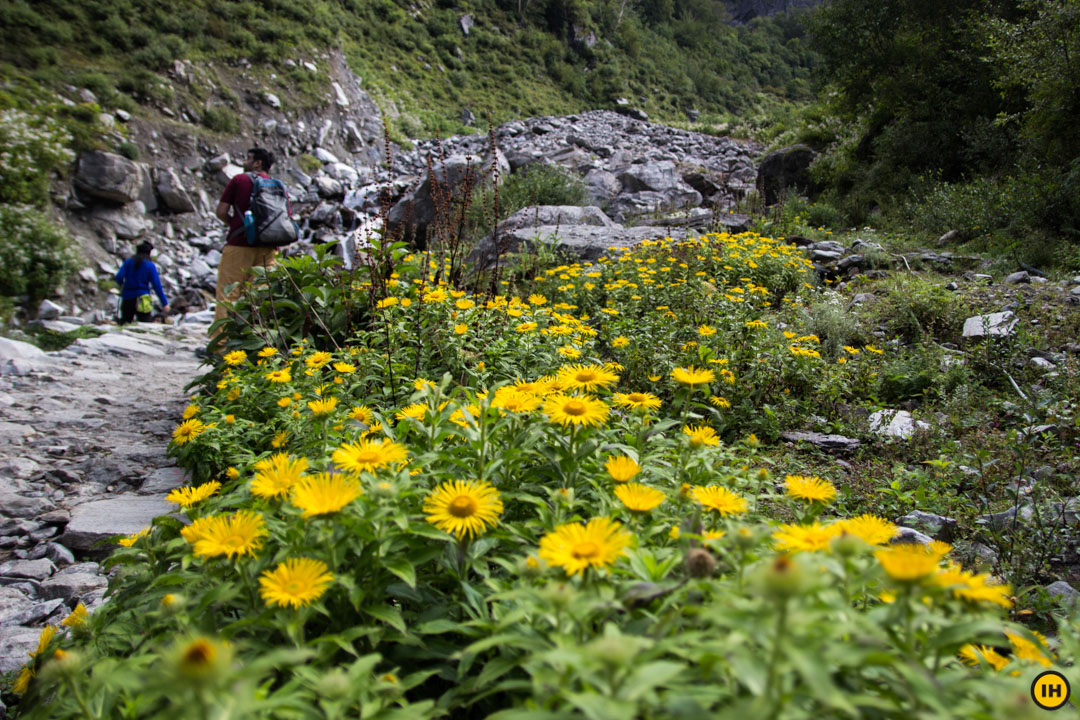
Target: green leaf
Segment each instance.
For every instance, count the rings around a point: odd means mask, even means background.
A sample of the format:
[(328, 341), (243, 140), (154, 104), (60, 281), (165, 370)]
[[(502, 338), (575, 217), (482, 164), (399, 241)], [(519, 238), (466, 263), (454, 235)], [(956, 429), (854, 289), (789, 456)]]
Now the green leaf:
[(456, 631), (460, 630), (460, 625), (452, 621), (444, 619), (438, 619), (423, 623), (416, 627), (414, 631), (418, 634), (424, 634), (433, 635)]
[(377, 619), (390, 625), (403, 634), (406, 634), (406, 626), (401, 614), (397, 608), (386, 605), (377, 605), (363, 608), (363, 612)]
[(416, 587), (416, 580), (415, 569), (408, 559), (400, 556), (392, 557), (382, 558), (382, 563), (385, 568), (402, 580), (412, 588)]

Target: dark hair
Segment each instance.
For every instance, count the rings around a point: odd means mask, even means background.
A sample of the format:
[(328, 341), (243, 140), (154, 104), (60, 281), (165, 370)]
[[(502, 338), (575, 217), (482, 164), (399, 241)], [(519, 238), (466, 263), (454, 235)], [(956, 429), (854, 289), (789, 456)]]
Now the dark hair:
[(268, 170), (272, 167), (274, 160), (274, 155), (264, 148), (256, 147), (248, 150), (248, 154), (252, 155), (254, 159), (260, 162), (262, 171)]
[(133, 257), (133, 269), (137, 271), (141, 266), (144, 261), (149, 259), (150, 255), (154, 248), (152, 244), (147, 241), (143, 241), (136, 247), (136, 253)]

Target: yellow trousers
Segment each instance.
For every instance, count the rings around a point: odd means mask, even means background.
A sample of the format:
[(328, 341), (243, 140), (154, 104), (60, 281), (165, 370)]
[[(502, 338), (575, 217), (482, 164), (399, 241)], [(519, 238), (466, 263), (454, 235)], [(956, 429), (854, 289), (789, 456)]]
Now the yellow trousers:
[[(215, 322), (227, 316), (227, 311), (222, 301), (233, 302), (240, 297), (242, 290), (241, 284), (251, 279), (251, 268), (256, 266), (268, 268), (275, 264), (276, 256), (276, 247), (253, 247), (226, 245), (223, 249), (217, 275), (216, 294)], [(232, 283), (239, 283), (227, 294), (225, 288)]]

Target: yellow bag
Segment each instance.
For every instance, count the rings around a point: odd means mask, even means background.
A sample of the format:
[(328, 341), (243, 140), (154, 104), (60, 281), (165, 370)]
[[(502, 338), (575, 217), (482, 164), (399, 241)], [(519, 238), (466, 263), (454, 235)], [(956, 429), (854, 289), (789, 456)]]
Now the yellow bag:
[(136, 308), (136, 312), (140, 314), (149, 314), (153, 312), (152, 296), (148, 294), (147, 295), (143, 295), (138, 298)]

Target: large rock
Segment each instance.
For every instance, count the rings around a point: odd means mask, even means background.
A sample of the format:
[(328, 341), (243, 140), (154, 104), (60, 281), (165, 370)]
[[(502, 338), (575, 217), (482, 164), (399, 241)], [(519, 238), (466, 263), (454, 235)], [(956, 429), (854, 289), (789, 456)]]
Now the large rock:
[(433, 184), (442, 193), (453, 195), (469, 179), (474, 192), (493, 183), (501, 183), (510, 173), (510, 163), (500, 150), (496, 149), (494, 156), (456, 155), (447, 158), (446, 163), (434, 162), (432, 170), (415, 190), (408, 193), (391, 208), (387, 220), (391, 232), (402, 232), (405, 239), (410, 240), (414, 239), (426, 247), (426, 239), (429, 228), (437, 220), (437, 211), (432, 189)]
[(871, 414), (869, 418), (869, 428), (871, 432), (879, 435), (901, 439), (907, 439), (917, 430), (928, 430), (931, 426), (927, 423), (914, 420), (910, 412), (903, 410), (880, 410)]
[(9, 360), (15, 359), (28, 360), (41, 360), (47, 357), (46, 353), (39, 348), (29, 343), (0, 337), (0, 364)]
[(109, 333), (98, 337), (77, 339), (69, 348), (73, 353), (96, 355), (111, 353), (130, 356), (135, 355), (144, 355), (158, 357), (164, 357), (167, 353), (162, 347), (137, 337), (121, 333)]
[(72, 565), (58, 572), (52, 577), (42, 582), (39, 591), (42, 598), (47, 599), (59, 599), (70, 605), (74, 605), (82, 597), (100, 590), (104, 590), (108, 584), (108, 580), (99, 573), (99, 566), (92, 562)]
[(803, 193), (812, 192), (813, 184), (809, 174), (809, 168), (816, 155), (812, 149), (802, 144), (796, 144), (767, 154), (759, 166), (756, 185), (766, 204), (772, 205), (778, 201), (786, 189), (791, 188)]
[(1007, 336), (1012, 334), (1018, 321), (1014, 313), (1010, 311), (970, 317), (966, 319), (963, 328), (963, 338), (976, 338), (988, 336)]
[(186, 213), (195, 211), (194, 202), (183, 185), (177, 173), (171, 167), (157, 170), (155, 188), (157, 193), (161, 200), (162, 204), (170, 210), (177, 213)]
[(5, 488), (0, 488), (0, 517), (31, 518), (55, 509), (55, 504), (47, 498), (41, 497), (27, 497)]
[(73, 180), (74, 187), (83, 195), (120, 204), (132, 202), (138, 198), (142, 182), (137, 164), (123, 156), (99, 151), (88, 151), (79, 156), (76, 170)]
[(685, 184), (676, 168), (675, 163), (671, 161), (660, 161), (658, 162), (644, 163), (633, 165), (619, 173), (618, 177), (625, 191), (630, 192), (651, 191), (664, 192), (677, 188), (690, 187)]
[[(594, 261), (607, 254), (612, 248), (619, 249), (631, 247), (644, 240), (660, 238), (664, 233), (662, 229), (651, 227), (639, 227), (627, 228), (617, 225), (609, 227), (590, 225), (564, 226), (559, 225), (543, 225), (515, 229), (499, 236), (498, 245), (502, 256), (511, 253), (535, 252), (537, 246), (545, 245), (572, 261)], [(470, 261), (477, 263), (480, 268), (494, 265), (497, 253), (493, 236), (489, 236), (480, 241), (470, 257)]]
[(781, 439), (787, 442), (797, 443), (804, 442), (826, 450), (830, 450), (842, 452), (851, 452), (859, 447), (861, 441), (836, 434), (827, 434), (809, 431), (788, 431), (781, 434)]
[(29, 661), (29, 653), (35, 650), (38, 645), (41, 629), (19, 626), (10, 626), (4, 628), (0, 635), (0, 674), (18, 670)]
[(106, 234), (111, 230), (118, 238), (132, 240), (137, 239), (154, 227), (152, 222), (140, 213), (130, 210), (142, 204), (135, 202), (133, 206), (122, 208), (115, 208), (99, 207), (94, 209), (91, 215), (91, 222)]
[(89, 551), (95, 543), (117, 535), (131, 535), (149, 526), (154, 517), (170, 513), (173, 509), (162, 496), (143, 496), (132, 494), (121, 494), (110, 498), (81, 504), (72, 509), (71, 518), (60, 541), (69, 548), (78, 551)]

